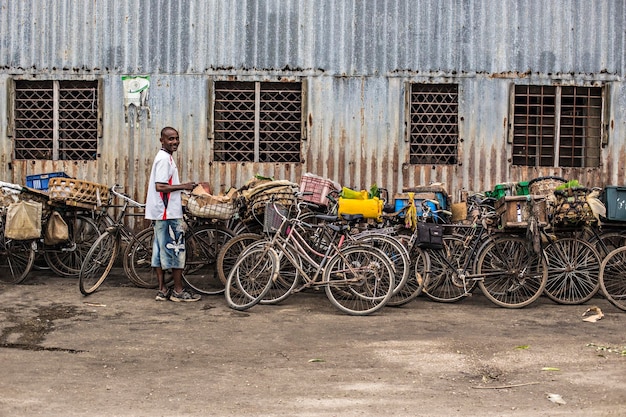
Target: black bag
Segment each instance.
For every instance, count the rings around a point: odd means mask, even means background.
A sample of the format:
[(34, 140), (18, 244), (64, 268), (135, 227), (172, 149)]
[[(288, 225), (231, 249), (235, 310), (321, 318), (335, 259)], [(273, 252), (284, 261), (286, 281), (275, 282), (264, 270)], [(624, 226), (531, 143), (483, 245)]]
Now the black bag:
[(439, 249), (443, 248), (443, 226), (433, 223), (417, 222), (418, 230), (418, 235), (417, 244), (419, 247), (426, 248)]

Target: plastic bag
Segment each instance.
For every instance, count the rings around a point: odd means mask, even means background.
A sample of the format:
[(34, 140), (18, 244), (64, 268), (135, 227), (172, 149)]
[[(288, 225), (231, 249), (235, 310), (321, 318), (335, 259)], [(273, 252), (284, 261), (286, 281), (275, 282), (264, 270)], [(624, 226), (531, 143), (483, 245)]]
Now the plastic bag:
[(368, 192), (365, 190), (357, 191), (344, 186), (345, 187), (342, 187), (341, 197), (345, 199), (347, 199), (364, 200), (368, 198)]
[(42, 203), (29, 201), (22, 201), (10, 204), (7, 209), (5, 232), (5, 237), (10, 239), (19, 240), (27, 240), (40, 238), (42, 229), (41, 223), (42, 211)]
[(53, 211), (47, 223), (44, 238), (44, 244), (49, 245), (54, 245), (65, 242), (69, 240), (69, 230), (67, 224), (59, 213), (55, 211)]

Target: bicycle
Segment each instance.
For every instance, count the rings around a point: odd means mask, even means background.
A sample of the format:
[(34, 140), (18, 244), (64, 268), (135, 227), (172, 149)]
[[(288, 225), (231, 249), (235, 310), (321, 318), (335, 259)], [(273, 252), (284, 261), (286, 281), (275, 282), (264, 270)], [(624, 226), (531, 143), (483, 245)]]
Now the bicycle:
[(36, 243), (33, 241), (27, 241), (15, 240), (6, 238), (4, 233), (5, 227), (6, 211), (6, 207), (0, 207), (0, 282), (11, 284), (18, 284), (24, 281), (32, 268), (35, 260)]
[(600, 290), (600, 271), (603, 258), (615, 248), (623, 245), (625, 241), (624, 233), (620, 231), (601, 232), (599, 223), (587, 202), (587, 195), (589, 191), (582, 186), (565, 191), (555, 190), (553, 195), (557, 198), (553, 218), (553, 229), (548, 237), (551, 241), (544, 249), (548, 264), (548, 280), (544, 292), (552, 300), (560, 304), (581, 304), (590, 300)]
[[(408, 252), (402, 242), (394, 236), (395, 232), (394, 227), (360, 229), (360, 223), (363, 219), (363, 215), (344, 215), (340, 217), (335, 215), (321, 214), (324, 210), (315, 210), (315, 205), (300, 198), (308, 194), (304, 193), (296, 193), (298, 197), (299, 222), (291, 227), (299, 227), (300, 234), (305, 237), (308, 243), (320, 252), (324, 252), (333, 237), (323, 233), (324, 228), (301, 227), (302, 224), (317, 225), (321, 222), (336, 224), (347, 223), (349, 227), (342, 235), (346, 238), (346, 242), (360, 242), (374, 246), (383, 251), (393, 263), (395, 274), (395, 286), (389, 305), (396, 299), (396, 295), (402, 290), (409, 277), (411, 260)], [(222, 247), (217, 262), (220, 279), (226, 284), (227, 274), (235, 263), (240, 253), (249, 245), (264, 238), (260, 233), (245, 233), (233, 238)], [(263, 304), (272, 304), (279, 303), (290, 295), (293, 279), (281, 279), (276, 281), (268, 293), (259, 303)], [(298, 272), (288, 263), (283, 263), (279, 272), (280, 276), (292, 276)], [(263, 220), (257, 217), (258, 222), (262, 224)], [(261, 210), (253, 210), (253, 212), (261, 212)], [(329, 202), (333, 198), (329, 196)]]
[(611, 251), (603, 260), (600, 267), (599, 280), (601, 290), (609, 302), (619, 309), (626, 311), (626, 246), (622, 246)]
[[(129, 208), (144, 208), (145, 204), (139, 203), (128, 196), (117, 191), (118, 186), (113, 186), (110, 193), (123, 200), (118, 218), (109, 218), (106, 231), (90, 249), (79, 278), (79, 287), (82, 294), (88, 295), (96, 291), (108, 275), (121, 249), (122, 243), (126, 244), (122, 258), (123, 268), (128, 279), (140, 288), (158, 288), (158, 280), (151, 264), (154, 231), (151, 226), (136, 233), (126, 225), (124, 219), (131, 214), (127, 213)], [(217, 254), (222, 245), (233, 236), (232, 232), (208, 220), (199, 219), (185, 214), (184, 218), (187, 225), (185, 236), (186, 264), (183, 273), (183, 279), (187, 286), (197, 292), (204, 294), (218, 294), (224, 291), (223, 285), (219, 284), (215, 267)]]
[[(43, 252), (43, 256), (48, 266), (59, 276), (75, 278), (79, 275), (81, 267), (87, 253), (93, 244), (101, 234), (100, 230), (92, 216), (90, 209), (83, 209), (51, 204), (50, 207), (52, 211), (56, 211), (60, 213), (68, 228), (68, 235), (69, 239), (67, 241), (54, 244), (48, 244), (45, 239), (39, 239), (37, 247), (37, 251)], [(45, 217), (42, 225), (45, 229), (49, 217)]]
[[(128, 196), (117, 191), (120, 186), (116, 185), (110, 188), (110, 194), (122, 200), (123, 204), (119, 206), (109, 206), (121, 208), (115, 219), (105, 212), (109, 219), (110, 224), (90, 248), (81, 266), (78, 282), (80, 292), (84, 295), (90, 295), (99, 288), (108, 276), (116, 260), (123, 242), (137, 242), (137, 236), (132, 229), (125, 225), (124, 221), (128, 214), (128, 209), (144, 209), (145, 205), (134, 200)], [(127, 252), (133, 246), (129, 244), (123, 257), (124, 270), (131, 281), (137, 283), (127, 261), (129, 257)]]
[[(21, 199), (30, 199), (41, 203), (43, 208), (42, 213), (42, 235), (38, 238), (21, 241), (6, 239), (4, 233), (6, 206), (2, 210), (0, 245), (0, 254), (4, 255), (0, 261), (0, 281), (15, 284), (23, 282), (34, 265), (35, 258), (38, 253), (42, 253), (47, 264), (57, 275), (65, 277), (78, 277), (82, 262), (92, 244), (96, 239), (101, 234), (91, 216), (92, 209), (86, 207), (49, 204), (47, 194), (14, 184), (1, 183), (0, 188), (11, 190), (15, 195), (19, 194)], [(48, 243), (45, 237), (45, 230), (54, 211), (60, 214), (67, 227), (67, 240), (60, 242)]]
[[(507, 308), (519, 308), (527, 306), (539, 298), (545, 287), (547, 280), (547, 263), (542, 251), (536, 252), (527, 239), (516, 234), (493, 231), (490, 223), (494, 223), (494, 212), (470, 225), (453, 225), (457, 234), (444, 234), (442, 249), (427, 248), (426, 253), (429, 258), (429, 265), (423, 291), (431, 299), (442, 302), (453, 302), (470, 295), (476, 284), (490, 301), (499, 306)], [(458, 234), (462, 229), (466, 234)]]
[[(250, 228), (245, 229), (238, 227), (234, 237), (224, 243), (218, 254), (216, 267), (219, 279), (222, 284), (222, 289), (226, 286), (228, 274), (234, 265), (240, 255), (247, 246), (264, 238), (263, 232), (264, 218), (264, 209), (266, 205), (267, 201), (259, 201), (250, 206), (248, 223), (258, 225), (258, 227)], [(298, 204), (301, 210), (300, 217), (302, 221), (310, 224), (317, 223), (317, 215), (321, 213), (325, 213), (321, 206), (302, 200), (298, 200)], [(285, 293), (275, 286), (261, 303), (275, 303), (280, 302)], [(319, 237), (313, 237), (311, 241), (312, 244), (314, 239), (319, 245)], [(301, 197), (305, 193), (294, 193), (297, 198)], [(302, 234), (308, 234), (307, 230), (301, 229)], [(283, 263), (283, 269), (287, 268)], [(284, 271), (285, 275), (290, 272)], [(331, 195), (328, 200), (331, 201)]]
[[(273, 284), (280, 280), (288, 281), (288, 295), (309, 288), (324, 288), (330, 303), (341, 311), (354, 315), (364, 315), (373, 313), (383, 307), (391, 296), (394, 285), (394, 272), (391, 262), (381, 250), (362, 244), (342, 245), (346, 237), (336, 238), (347, 230), (349, 226), (328, 224), (312, 225), (304, 224), (298, 215), (290, 219), (285, 208), (277, 206), (275, 201), (269, 200), (265, 210), (264, 229), (272, 237), (249, 245), (241, 254), (228, 276), (225, 294), (229, 307), (239, 310), (248, 309), (260, 302), (271, 289)], [(331, 230), (334, 238), (329, 241), (325, 253), (320, 252), (311, 246), (299, 231), (301, 227), (313, 229), (319, 227)], [(296, 273), (286, 277), (280, 276), (281, 265), (284, 261), (288, 262)]]

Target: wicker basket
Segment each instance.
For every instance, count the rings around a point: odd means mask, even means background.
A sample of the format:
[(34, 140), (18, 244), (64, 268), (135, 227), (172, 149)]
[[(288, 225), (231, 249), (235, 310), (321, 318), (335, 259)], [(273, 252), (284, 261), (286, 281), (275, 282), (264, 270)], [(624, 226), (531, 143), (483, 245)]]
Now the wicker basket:
[(196, 217), (221, 220), (227, 220), (233, 217), (236, 211), (236, 206), (232, 198), (226, 197), (207, 195), (196, 195), (192, 194), (187, 201), (187, 209), (189, 213)]
[(554, 176), (548, 176), (544, 177), (539, 177), (532, 180), (528, 182), (529, 195), (540, 195), (547, 196), (552, 195), (556, 187), (563, 184), (564, 184), (568, 181), (563, 178)]
[(49, 181), (49, 197), (51, 201), (62, 202), (72, 201), (72, 202), (97, 205), (106, 204), (109, 194), (108, 186), (81, 180), (66, 178), (51, 178)]

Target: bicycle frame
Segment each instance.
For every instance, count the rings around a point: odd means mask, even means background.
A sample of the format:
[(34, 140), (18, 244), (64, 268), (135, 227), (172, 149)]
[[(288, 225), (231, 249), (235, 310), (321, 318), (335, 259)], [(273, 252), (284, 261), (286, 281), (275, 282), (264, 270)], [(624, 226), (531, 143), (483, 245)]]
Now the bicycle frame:
[[(349, 285), (358, 281), (358, 278), (344, 279), (335, 279), (321, 282), (319, 279), (324, 274), (326, 265), (331, 258), (336, 255), (342, 256), (341, 248), (346, 239), (345, 235), (339, 232), (347, 230), (346, 227), (331, 228), (333, 233), (325, 253), (321, 253), (310, 245), (298, 230), (297, 225), (309, 228), (317, 226), (306, 224), (298, 219), (300, 211), (295, 219), (289, 219), (285, 216), (281, 215), (282, 219), (281, 225), (273, 236), (269, 241), (265, 242), (266, 248), (275, 248), (279, 249), (279, 259), (284, 256), (296, 269), (302, 276), (306, 282), (297, 291), (312, 287), (321, 287), (331, 285)], [(317, 271), (312, 276), (304, 270), (299, 260), (304, 260), (307, 265)], [(356, 275), (357, 269), (346, 262), (347, 270)], [(321, 257), (321, 261), (316, 261), (310, 254)], [(294, 257), (291, 250), (296, 252), (299, 258)], [(317, 227), (325, 228), (330, 227), (326, 225), (318, 226)], [(335, 243), (338, 237), (339, 235), (338, 243)], [(283, 230), (286, 236), (282, 235)], [(276, 204), (272, 202), (270, 204)]]
[[(461, 279), (463, 283), (463, 288), (465, 295), (469, 294), (467, 286), (467, 281), (478, 281), (485, 278), (486, 274), (473, 274), (474, 268), (469, 262), (473, 261), (478, 254), (480, 249), (485, 243), (483, 238), (487, 235), (487, 239), (491, 239), (486, 229), (482, 227), (469, 226), (470, 230), (473, 230), (473, 232), (465, 234), (463, 240), (464, 249), (462, 254), (463, 260), (462, 267), (459, 267), (451, 262), (448, 256), (442, 256), (440, 260), (443, 260), (446, 266), (455, 271)], [(431, 274), (430, 270), (426, 273)], [(469, 271), (473, 273), (466, 273)]]

